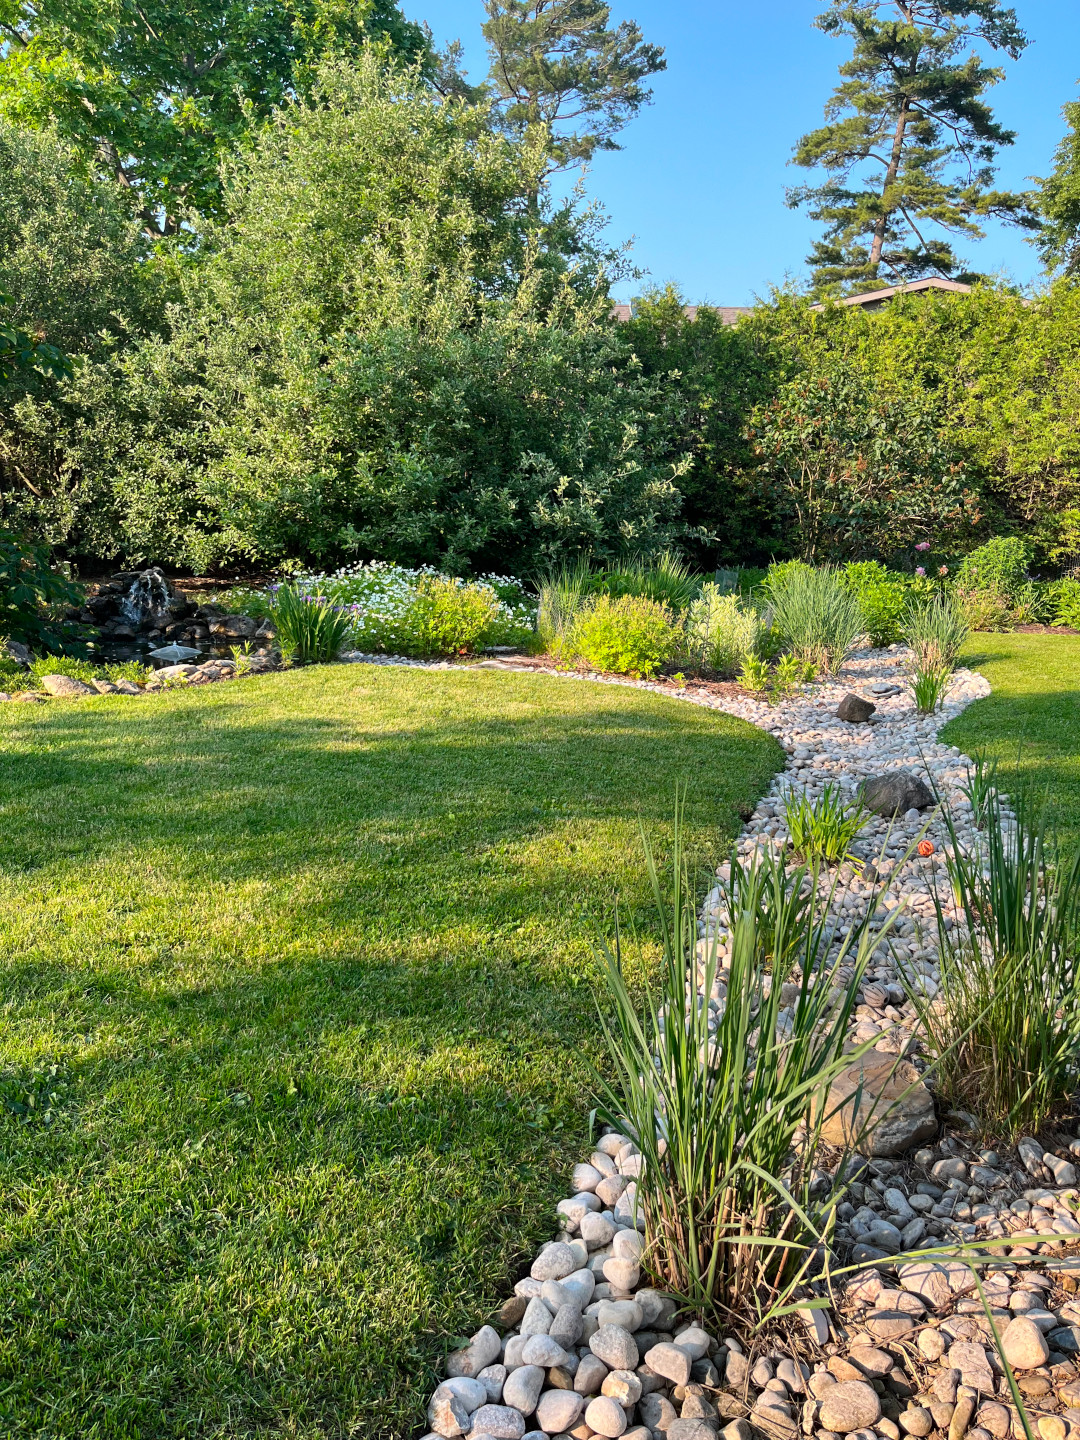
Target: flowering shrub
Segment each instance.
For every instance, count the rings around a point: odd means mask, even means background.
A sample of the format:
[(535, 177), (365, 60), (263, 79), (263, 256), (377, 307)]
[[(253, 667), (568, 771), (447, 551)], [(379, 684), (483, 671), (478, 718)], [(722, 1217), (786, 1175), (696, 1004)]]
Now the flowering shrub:
[(645, 676), (655, 673), (661, 663), (673, 653), (681, 638), (681, 633), (668, 607), (647, 598), (627, 595), (615, 599), (604, 594), (592, 598), (580, 611), (573, 625), (571, 647), (575, 655), (597, 670)]

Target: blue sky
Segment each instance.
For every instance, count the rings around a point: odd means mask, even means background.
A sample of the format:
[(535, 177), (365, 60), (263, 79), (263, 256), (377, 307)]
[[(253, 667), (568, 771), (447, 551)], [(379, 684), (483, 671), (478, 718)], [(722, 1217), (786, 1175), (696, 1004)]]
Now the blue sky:
[[(622, 133), (622, 151), (600, 156), (588, 177), (588, 191), (607, 208), (612, 242), (633, 238), (633, 255), (653, 283), (677, 282), (690, 302), (745, 305), (787, 277), (805, 277), (804, 258), (819, 228), (784, 204), (784, 189), (806, 175), (787, 163), (797, 137), (818, 124), (848, 45), (811, 28), (824, 0), (760, 0), (750, 5), (724, 0), (613, 0), (613, 18), (637, 20), (647, 38), (666, 47), (668, 67), (654, 82), (654, 103)], [(998, 184), (1025, 189), (1027, 176), (1045, 174), (1062, 131), (1061, 104), (1080, 95), (1080, 7), (1075, 0), (1019, 0), (1015, 9), (1032, 42), (1017, 63), (1003, 59), (1007, 78), (988, 96), (1000, 122), (1018, 133), (1015, 145), (1003, 152)], [(482, 0), (403, 0), (406, 14), (429, 23), (438, 43), (461, 39), (471, 79), (479, 82), (487, 72)], [(1029, 284), (1040, 276), (1037, 255), (1018, 232), (991, 222), (984, 242), (958, 244), (958, 251), (976, 268)], [(637, 286), (622, 286), (621, 295), (627, 299)]]

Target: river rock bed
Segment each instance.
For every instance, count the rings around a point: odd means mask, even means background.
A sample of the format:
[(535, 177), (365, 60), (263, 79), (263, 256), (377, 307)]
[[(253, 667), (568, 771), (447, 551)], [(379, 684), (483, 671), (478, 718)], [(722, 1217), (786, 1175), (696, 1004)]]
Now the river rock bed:
[[(1041, 1440), (1080, 1440), (1080, 1245), (1075, 1172), (1068, 1148), (1049, 1153), (1031, 1137), (1010, 1154), (977, 1149), (963, 1114), (939, 1120), (925, 1086), (916, 1084), (908, 1129), (894, 1127), (880, 1153), (859, 1158), (835, 1237), (840, 1259), (867, 1267), (849, 1279), (829, 1310), (807, 1308), (787, 1340), (760, 1341), (750, 1354), (735, 1335), (709, 1332), (676, 1316), (674, 1302), (649, 1287), (640, 1267), (643, 1223), (635, 1197), (643, 1160), (632, 1138), (607, 1133), (571, 1176), (572, 1193), (557, 1206), (563, 1229), (540, 1253), (496, 1319), (447, 1360), (447, 1379), (431, 1396), (426, 1440), (462, 1436), (471, 1440), (586, 1440), (595, 1435), (640, 1440), (796, 1440), (900, 1440), (904, 1436), (949, 1440), (999, 1440), (1024, 1434), (970, 1269), (940, 1250), (995, 1239), (1001, 1256), (981, 1272), (992, 1315)], [(918, 1065), (917, 1017), (900, 975), (932, 997), (939, 982), (934, 895), (950, 910), (942, 856), (951, 839), (935, 803), (949, 806), (958, 843), (976, 849), (980, 839), (964, 787), (972, 770), (969, 759), (936, 739), (938, 727), (990, 689), (983, 676), (958, 670), (939, 714), (919, 718), (906, 686), (907, 652), (897, 648), (851, 656), (838, 677), (771, 705), (743, 694), (686, 691), (682, 698), (739, 716), (777, 735), (789, 760), (744, 827), (737, 850), (786, 846), (782, 804), (787, 791), (837, 785), (850, 795), (869, 777), (912, 772), (937, 798), (892, 818), (871, 818), (852, 847), (861, 867), (841, 866), (833, 903), (837, 927), (858, 918), (875, 893), (881, 917), (901, 905), (903, 917), (875, 952), (853, 1019), (852, 1042), (874, 1041), (867, 1063), (888, 1075), (903, 1056)], [(701, 916), (702, 945), (724, 946), (724, 868)], [(835, 711), (848, 694), (876, 707), (863, 724), (840, 720)], [(665, 690), (670, 687), (570, 672), (565, 676)], [(890, 1255), (927, 1248), (927, 1260), (890, 1265)], [(907, 855), (916, 836), (933, 844), (931, 855)], [(513, 661), (487, 661), (489, 668), (517, 669)], [(872, 864), (879, 883), (862, 878)]]

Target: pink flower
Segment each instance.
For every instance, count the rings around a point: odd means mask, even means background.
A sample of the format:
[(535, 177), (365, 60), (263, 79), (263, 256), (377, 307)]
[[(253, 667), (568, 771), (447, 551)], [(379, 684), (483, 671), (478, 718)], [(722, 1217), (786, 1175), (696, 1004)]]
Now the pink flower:
[(925, 541), (918, 543), (915, 547), (916, 552), (924, 552), (930, 550), (930, 543)]
[(943, 565), (939, 567), (938, 574), (943, 577), (948, 575), (948, 569), (947, 565)]
[(926, 571), (924, 567), (917, 567), (914, 572), (917, 576), (921, 577), (925, 577)]

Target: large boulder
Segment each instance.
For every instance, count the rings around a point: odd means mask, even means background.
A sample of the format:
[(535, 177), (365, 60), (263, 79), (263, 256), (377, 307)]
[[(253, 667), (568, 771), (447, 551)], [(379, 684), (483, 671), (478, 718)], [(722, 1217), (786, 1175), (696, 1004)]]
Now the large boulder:
[(821, 1134), (826, 1143), (855, 1147), (865, 1154), (880, 1158), (900, 1154), (937, 1133), (937, 1120), (932, 1097), (912, 1064), (908, 1061), (870, 1051), (841, 1073), (833, 1083), (828, 1094)]
[(30, 651), (25, 645), (10, 638), (0, 637), (0, 658), (12, 660), (24, 667), (28, 667), (31, 659)]
[(860, 790), (860, 799), (865, 808), (878, 815), (892, 817), (912, 809), (920, 810), (934, 803), (934, 796), (923, 780), (908, 769), (898, 769), (879, 776), (867, 777)]
[(877, 710), (875, 704), (852, 693), (848, 693), (840, 700), (836, 712), (836, 717), (850, 724), (860, 724), (868, 722), (871, 716)]

